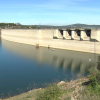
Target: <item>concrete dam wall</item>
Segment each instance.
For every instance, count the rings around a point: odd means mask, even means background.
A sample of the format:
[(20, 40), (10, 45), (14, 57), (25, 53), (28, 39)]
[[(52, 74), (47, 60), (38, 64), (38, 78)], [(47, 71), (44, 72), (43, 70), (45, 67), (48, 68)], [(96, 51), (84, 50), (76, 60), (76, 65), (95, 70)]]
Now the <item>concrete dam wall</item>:
[(2, 29), (1, 32), (1, 38), (6, 40), (15, 42), (27, 44), (39, 46), (43, 46), (47, 47), (63, 49), (79, 51), (85, 52), (96, 53), (100, 53), (100, 30), (78, 30), (62, 29), (61, 30), (55, 29)]

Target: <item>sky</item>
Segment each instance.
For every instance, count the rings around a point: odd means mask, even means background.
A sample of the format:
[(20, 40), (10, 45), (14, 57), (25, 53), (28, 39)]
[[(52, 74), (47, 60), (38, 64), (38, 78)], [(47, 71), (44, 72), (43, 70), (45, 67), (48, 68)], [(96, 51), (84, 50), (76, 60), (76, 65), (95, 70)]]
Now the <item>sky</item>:
[(79, 23), (86, 24), (92, 25), (90, 24), (100, 25), (100, 0), (15, 0), (0, 0), (0, 24), (1, 22), (8, 23), (16, 23), (18, 22), (24, 25), (67, 25)]

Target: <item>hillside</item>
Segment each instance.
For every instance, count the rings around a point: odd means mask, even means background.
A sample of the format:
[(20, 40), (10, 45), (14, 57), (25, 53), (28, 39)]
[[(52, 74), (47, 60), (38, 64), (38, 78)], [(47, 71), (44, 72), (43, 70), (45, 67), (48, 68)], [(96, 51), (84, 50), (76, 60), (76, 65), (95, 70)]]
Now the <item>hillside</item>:
[(0, 28), (3, 29), (7, 29), (5, 28), (10, 29), (61, 29), (74, 28), (82, 28), (95, 29), (100, 29), (100, 25), (94, 25), (80, 24), (75, 24), (62, 26), (58, 26), (46, 25), (25, 25), (19, 24), (15, 23), (17, 24), (13, 23), (0, 23)]

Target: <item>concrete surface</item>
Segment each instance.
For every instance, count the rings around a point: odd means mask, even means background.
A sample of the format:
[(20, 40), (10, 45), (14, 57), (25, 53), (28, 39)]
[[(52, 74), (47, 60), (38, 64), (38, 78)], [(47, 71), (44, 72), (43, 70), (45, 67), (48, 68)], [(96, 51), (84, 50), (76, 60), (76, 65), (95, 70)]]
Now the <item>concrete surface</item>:
[[(40, 29), (34, 30), (30, 29), (32, 30), (15, 29), (2, 29), (1, 31), (1, 35), (2, 39), (4, 39), (10, 41), (21, 43), (33, 45), (37, 45), (38, 44), (39, 46), (50, 47), (54, 48), (65, 49), (79, 51), (85, 52), (96, 53), (100, 53), (100, 42), (94, 42), (88, 41), (72, 40), (74, 41), (70, 40), (66, 40), (61, 38), (63, 37), (62, 34), (60, 34), (59, 30), (55, 29)], [(95, 36), (92, 35), (91, 38), (91, 39), (95, 37), (99, 40), (99, 37), (97, 35), (99, 35), (99, 31), (98, 30), (96, 34), (98, 34)], [(82, 36), (81, 34), (81, 38), (83, 38), (83, 40), (84, 40), (84, 39), (86, 35), (85, 33), (83, 33), (83, 37)], [(57, 38), (62, 37), (59, 39), (54, 39), (53, 40), (54, 36), (59, 37)], [(57, 33), (58, 31), (58, 35)], [(94, 33), (90, 33), (92, 34)], [(85, 34), (85, 36), (84, 35)]]

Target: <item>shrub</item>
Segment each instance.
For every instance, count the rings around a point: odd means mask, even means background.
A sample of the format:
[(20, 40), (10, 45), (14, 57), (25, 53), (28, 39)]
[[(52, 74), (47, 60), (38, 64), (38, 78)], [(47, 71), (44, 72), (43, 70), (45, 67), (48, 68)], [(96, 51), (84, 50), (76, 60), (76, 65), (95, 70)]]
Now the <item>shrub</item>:
[(88, 86), (88, 88), (91, 92), (95, 91), (93, 92), (100, 92), (100, 87), (97, 81), (97, 80), (96, 76), (92, 75), (89, 77), (90, 81), (90, 82)]
[(97, 68), (100, 72), (100, 56), (98, 56)]
[(59, 88), (56, 84), (52, 84), (54, 85), (50, 85), (46, 88), (45, 89), (43, 93), (38, 94), (38, 96), (36, 100), (59, 100), (59, 98), (58, 98), (61, 94), (61, 92)]

